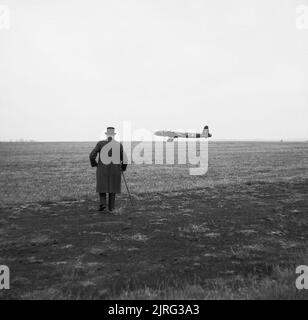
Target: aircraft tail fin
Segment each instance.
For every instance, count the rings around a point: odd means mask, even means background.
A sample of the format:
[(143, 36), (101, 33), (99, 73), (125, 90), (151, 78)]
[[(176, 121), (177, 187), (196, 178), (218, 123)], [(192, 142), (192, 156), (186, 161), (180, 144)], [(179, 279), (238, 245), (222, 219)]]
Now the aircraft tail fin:
[(202, 132), (202, 136), (207, 138), (212, 136), (209, 132), (209, 127), (206, 125), (203, 130)]

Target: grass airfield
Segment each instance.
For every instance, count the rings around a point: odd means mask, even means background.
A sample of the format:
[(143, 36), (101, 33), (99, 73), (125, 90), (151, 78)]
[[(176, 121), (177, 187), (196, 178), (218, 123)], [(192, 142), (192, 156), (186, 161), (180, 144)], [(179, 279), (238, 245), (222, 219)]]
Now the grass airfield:
[(210, 161), (208, 175), (200, 177), (191, 177), (188, 173), (188, 166), (174, 165), (130, 165), (125, 175), (135, 202), (132, 208), (123, 185), (123, 192), (117, 199), (118, 210), (111, 214), (98, 212), (95, 191), (95, 171), (89, 167), (88, 154), (95, 143), (32, 143), (28, 144), (8, 143), (0, 144), (0, 189), (1, 193), (0, 238), (0, 264), (9, 265), (11, 273), (11, 290), (0, 291), (0, 298), (31, 299), (275, 299), (306, 299), (308, 294), (295, 288), (295, 269), (297, 265), (308, 264), (307, 243), (308, 228), (307, 207), (307, 143), (231, 143), (213, 142), (210, 146), (209, 155)]

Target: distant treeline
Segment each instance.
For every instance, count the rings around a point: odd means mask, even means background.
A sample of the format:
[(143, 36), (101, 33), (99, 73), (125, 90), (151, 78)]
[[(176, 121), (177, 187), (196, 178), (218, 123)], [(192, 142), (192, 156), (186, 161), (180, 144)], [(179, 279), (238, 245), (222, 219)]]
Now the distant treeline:
[(15, 142), (20, 143), (20, 142), (24, 143), (35, 142), (37, 141), (30, 139), (17, 139), (15, 140), (1, 141), (0, 142), (12, 142), (10, 143)]

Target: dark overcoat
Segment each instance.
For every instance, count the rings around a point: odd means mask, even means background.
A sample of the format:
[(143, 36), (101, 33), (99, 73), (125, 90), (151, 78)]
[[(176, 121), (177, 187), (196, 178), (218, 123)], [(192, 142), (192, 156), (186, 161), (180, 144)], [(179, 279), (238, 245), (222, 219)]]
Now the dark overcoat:
[[(123, 148), (122, 144), (114, 140), (109, 138), (108, 140), (99, 141), (95, 147), (92, 151), (89, 156), (92, 167), (97, 167), (96, 176), (96, 191), (99, 193), (121, 193), (121, 170), (125, 171), (127, 165), (125, 160), (123, 163), (123, 158), (126, 159), (126, 156), (123, 157)], [(98, 155), (98, 162), (96, 159)]]

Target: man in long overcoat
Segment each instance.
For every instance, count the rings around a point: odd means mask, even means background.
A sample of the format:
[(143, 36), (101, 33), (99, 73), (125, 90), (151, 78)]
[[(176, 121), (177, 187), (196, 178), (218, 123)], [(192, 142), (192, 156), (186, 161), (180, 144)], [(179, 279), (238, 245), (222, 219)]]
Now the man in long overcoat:
[[(115, 207), (115, 197), (116, 193), (121, 193), (121, 171), (125, 171), (127, 167), (127, 160), (121, 143), (115, 141), (114, 137), (116, 133), (114, 127), (108, 127), (106, 133), (107, 139), (105, 140), (99, 141), (89, 156), (92, 167), (97, 167), (96, 176), (96, 190), (99, 194), (100, 202), (99, 211), (105, 211), (107, 203), (106, 194), (109, 193), (108, 206), (109, 211), (113, 211)], [(98, 154), (98, 162), (96, 159)]]

